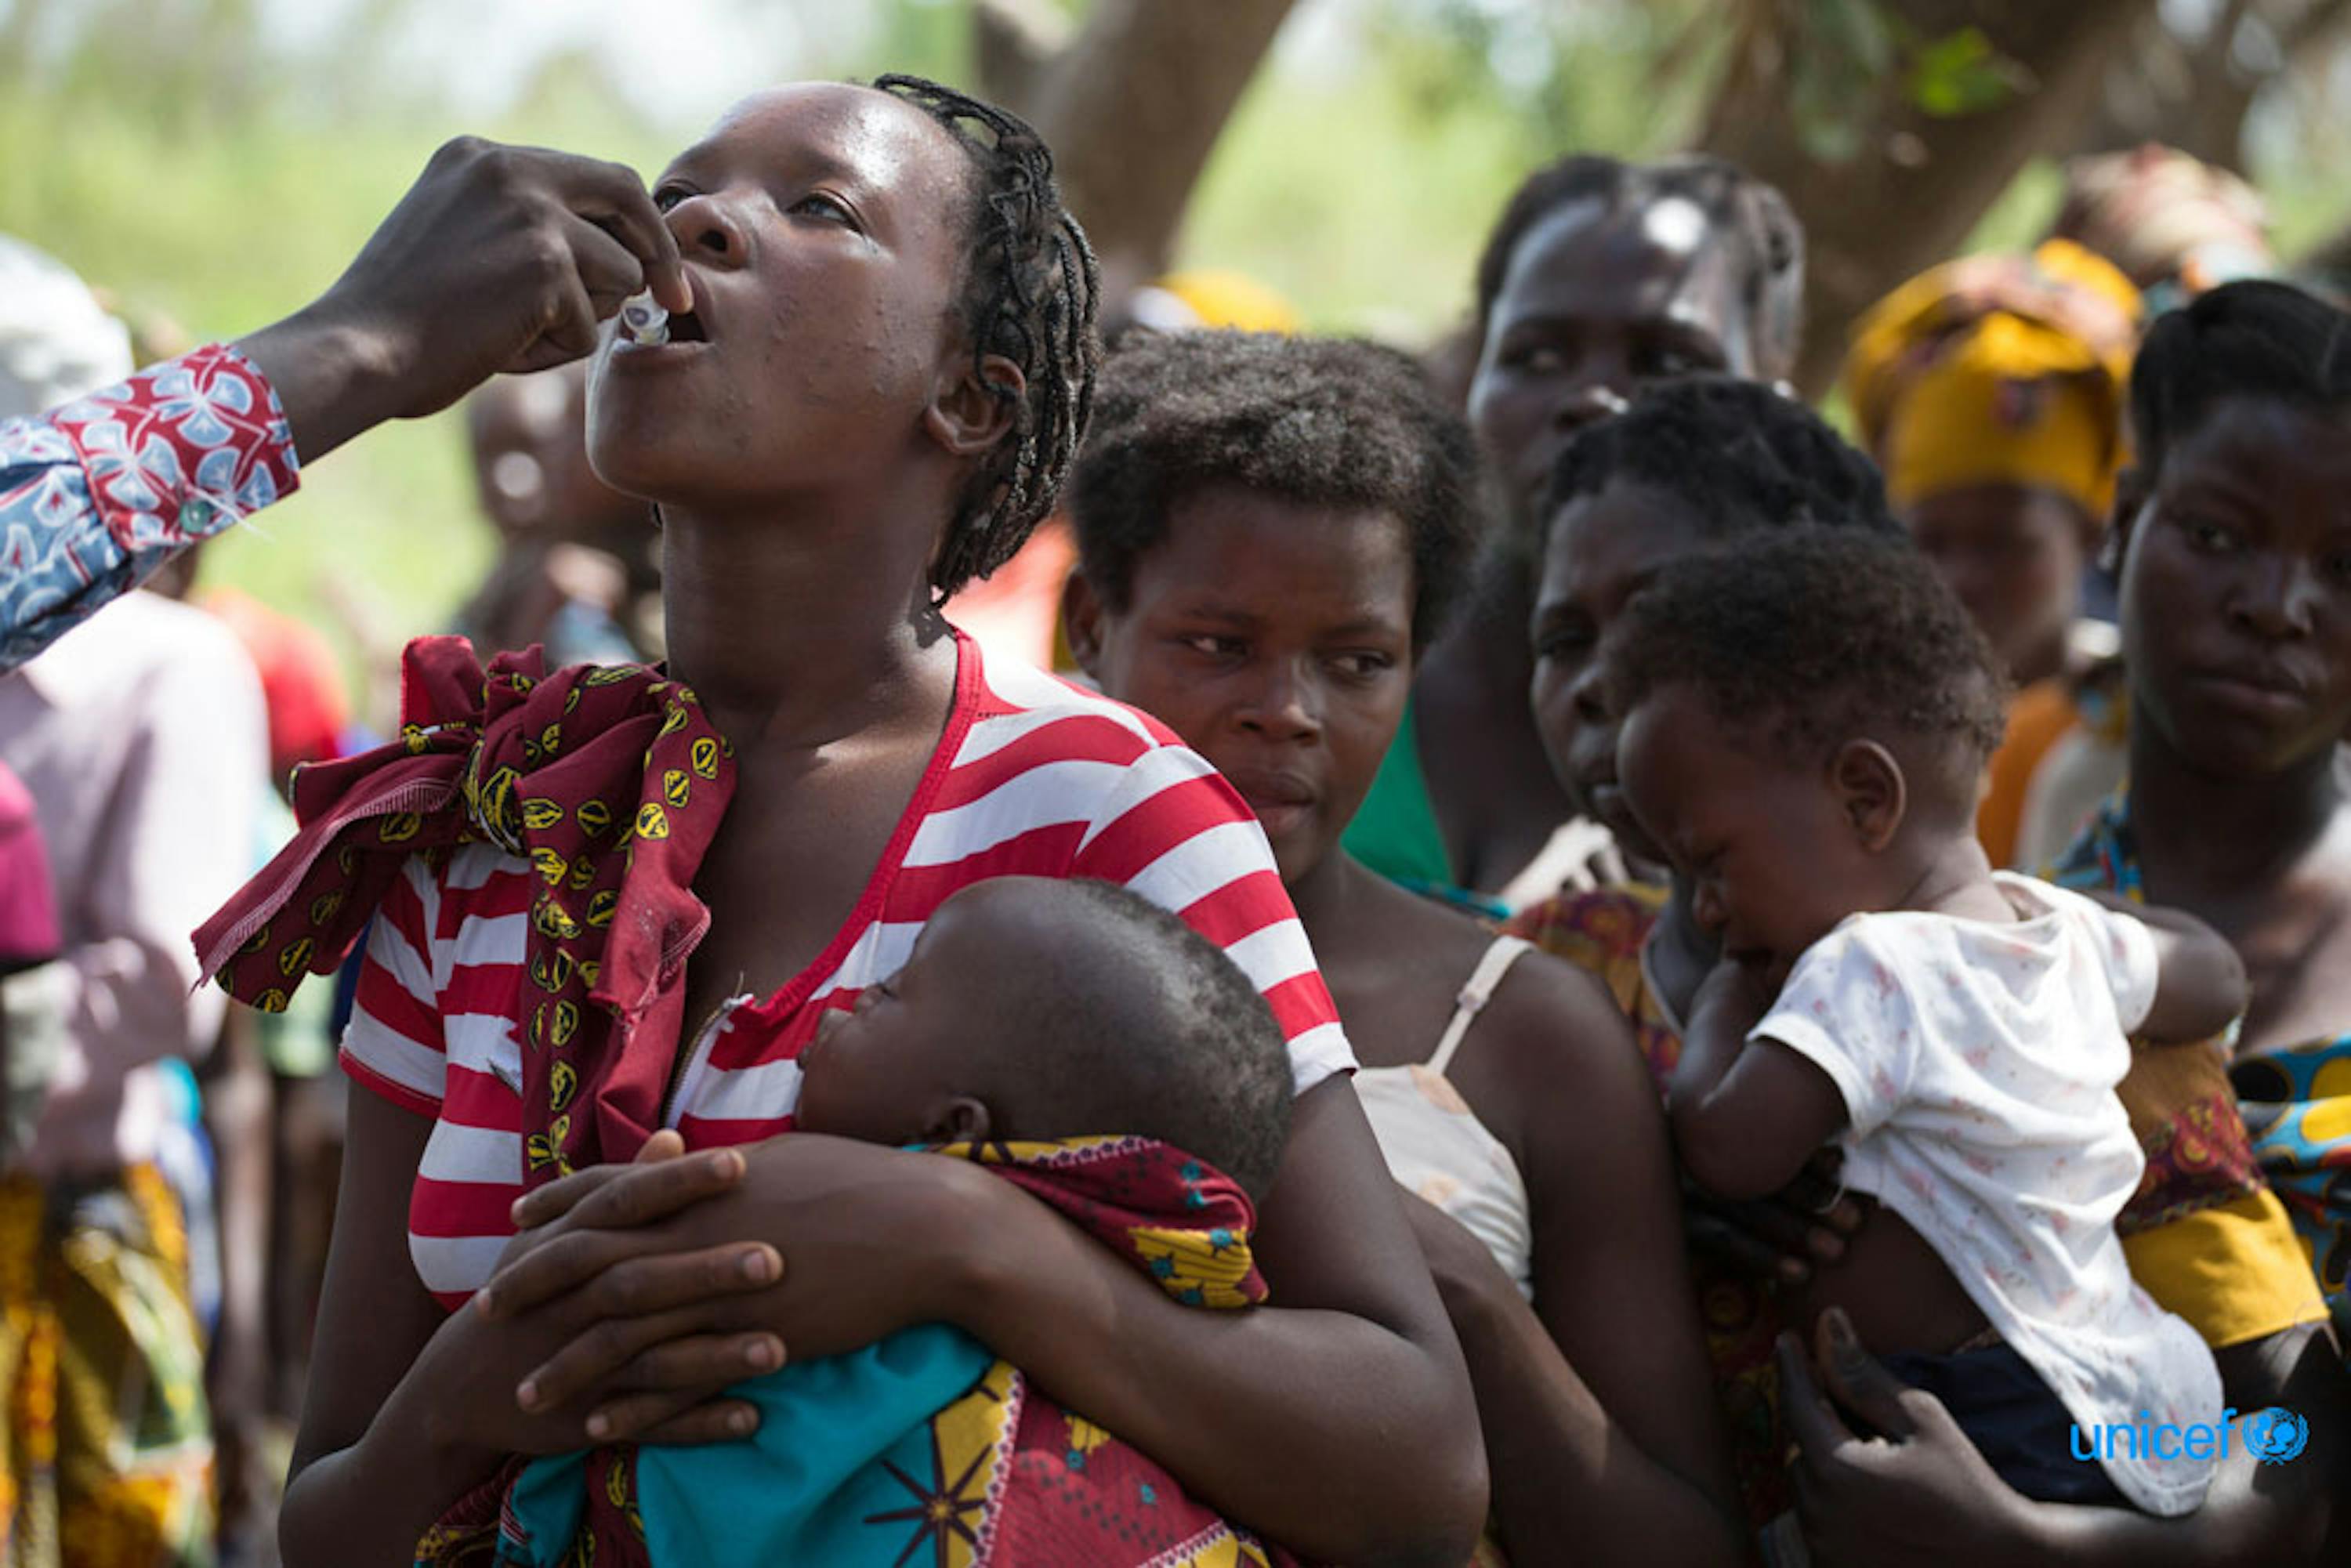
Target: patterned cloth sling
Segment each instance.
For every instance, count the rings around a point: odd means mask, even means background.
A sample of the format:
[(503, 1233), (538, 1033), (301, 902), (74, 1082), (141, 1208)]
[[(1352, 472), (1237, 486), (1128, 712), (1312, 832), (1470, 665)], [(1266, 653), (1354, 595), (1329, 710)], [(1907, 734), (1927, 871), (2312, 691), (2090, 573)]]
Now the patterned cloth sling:
[[(737, 1568), (787, 1562), (868, 1568), (916, 1563), (962, 1568), (995, 1563), (1029, 1568), (1272, 1568), (1296, 1560), (1226, 1522), (1146, 1457), (1037, 1389), (1019, 1371), (951, 1326), (926, 1323), (861, 1351), (788, 1366), (730, 1390), (760, 1408), (760, 1432), (737, 1443), (686, 1448), (601, 1449), (510, 1466), (445, 1517), (417, 1551), (418, 1564)], [(1248, 1240), (1254, 1216), (1247, 1196), (1214, 1168), (1157, 1140), (1108, 1135), (1049, 1143), (950, 1145), (936, 1153), (974, 1160), (1045, 1202), (1134, 1263), (1181, 1303), (1210, 1309), (1241, 1309), (1266, 1299)]]
[(243, 1002), (279, 1012), (306, 975), (332, 973), (349, 954), (406, 860), (485, 841), (530, 862), (544, 881), (531, 909), (525, 985), (512, 1014), (521, 1028), (526, 1182), (535, 1186), (585, 1165), (630, 1159), (659, 1123), (683, 1017), (684, 961), (710, 924), (691, 883), (734, 790), (733, 754), (688, 689), (647, 666), (579, 666), (547, 675), (538, 649), (499, 655), (485, 673), (465, 639), (435, 636), (413, 642), (403, 656), (402, 731), (398, 741), (350, 758), (298, 771), (293, 790), (300, 831), (257, 877), (194, 935), (202, 970)]

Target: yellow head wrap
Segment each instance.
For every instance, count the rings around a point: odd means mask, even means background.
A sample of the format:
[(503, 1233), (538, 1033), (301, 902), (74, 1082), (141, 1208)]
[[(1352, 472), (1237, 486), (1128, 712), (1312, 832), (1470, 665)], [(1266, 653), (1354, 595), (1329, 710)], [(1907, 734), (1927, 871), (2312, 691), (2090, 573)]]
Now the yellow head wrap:
[(2110, 263), (2067, 241), (2053, 239), (2028, 256), (1972, 257), (1934, 268), (1897, 288), (1862, 319), (1844, 370), (1844, 385), (1865, 445), (1885, 470), (1889, 498), (1898, 509), (1937, 494), (1981, 484), (2011, 483), (2053, 490), (2074, 499), (2093, 519), (2105, 519), (2123, 453), (2122, 409), (2141, 316), (2139, 293)]
[(1156, 287), (1180, 300), (1195, 315), (1197, 327), (1296, 334), (1303, 326), (1294, 307), (1276, 290), (1239, 272), (1219, 269), (1197, 269), (1167, 275), (1156, 280)]

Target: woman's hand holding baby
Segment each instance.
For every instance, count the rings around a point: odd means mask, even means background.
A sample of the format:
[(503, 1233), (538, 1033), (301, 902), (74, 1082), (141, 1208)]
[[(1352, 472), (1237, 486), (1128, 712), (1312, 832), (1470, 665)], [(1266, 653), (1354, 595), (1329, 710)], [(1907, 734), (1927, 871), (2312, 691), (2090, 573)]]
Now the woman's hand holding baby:
[[(632, 1165), (596, 1166), (535, 1191), (516, 1205), (523, 1231), (509, 1244), (491, 1281), (443, 1332), (465, 1366), (452, 1369), (450, 1386), (505, 1388), (513, 1392), (483, 1424), (503, 1451), (537, 1452), (579, 1446), (581, 1441), (716, 1442), (747, 1434), (754, 1419), (749, 1406), (716, 1397), (728, 1385), (782, 1364), (783, 1343), (758, 1327), (758, 1309), (746, 1303), (782, 1277), (782, 1261), (772, 1247), (731, 1242), (681, 1251), (660, 1224), (741, 1186), (747, 1165), (740, 1150), (686, 1155), (675, 1133), (657, 1133)], [(595, 1362), (593, 1376), (549, 1376), (568, 1356)]]
[[(1818, 1322), (1813, 1358), (1792, 1333), (1781, 1335), (1777, 1354), (1785, 1421), (1799, 1448), (1791, 1469), (1812, 1560), (1823, 1568), (1888, 1563), (1959, 1565), (2028, 1560), (2030, 1504), (1999, 1478), (1936, 1396), (1901, 1384), (1861, 1344), (1843, 1313), (1832, 1308)], [(1840, 1405), (1876, 1436), (1858, 1436), (1838, 1413)]]
[(1837, 1176), (1842, 1152), (1832, 1145), (1820, 1149), (1797, 1177), (1776, 1196), (1744, 1203), (1718, 1197), (1685, 1177), (1682, 1185), (1685, 1231), (1691, 1247), (1750, 1275), (1775, 1278), (1791, 1285), (1805, 1284), (1818, 1269), (1842, 1262), (1866, 1214), (1860, 1202), (1846, 1193)]
[[(857, 1349), (914, 1322), (955, 1318), (972, 1272), (956, 1262), (966, 1238), (1000, 1233), (972, 1207), (994, 1203), (1058, 1224), (1007, 1185), (958, 1162), (812, 1134), (794, 1134), (751, 1147), (584, 1170), (520, 1199), (516, 1215), (527, 1227), (483, 1292), (493, 1318), (566, 1314), (579, 1328), (519, 1381), (535, 1408), (570, 1408), (589, 1400), (619, 1437), (647, 1430), (687, 1406), (695, 1375), (713, 1375), (695, 1398), (781, 1364), (785, 1346), (802, 1358)], [(774, 1350), (766, 1365), (726, 1363), (726, 1355), (763, 1344)]]

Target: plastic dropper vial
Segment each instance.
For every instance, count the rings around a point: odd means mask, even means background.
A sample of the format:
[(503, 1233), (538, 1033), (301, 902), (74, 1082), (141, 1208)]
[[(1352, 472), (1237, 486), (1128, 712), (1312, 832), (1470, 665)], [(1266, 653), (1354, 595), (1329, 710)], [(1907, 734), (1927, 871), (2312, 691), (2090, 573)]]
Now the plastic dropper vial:
[(656, 302), (652, 292), (648, 290), (625, 299), (620, 311), (620, 331), (628, 340), (649, 345), (664, 344), (669, 341), (669, 313)]

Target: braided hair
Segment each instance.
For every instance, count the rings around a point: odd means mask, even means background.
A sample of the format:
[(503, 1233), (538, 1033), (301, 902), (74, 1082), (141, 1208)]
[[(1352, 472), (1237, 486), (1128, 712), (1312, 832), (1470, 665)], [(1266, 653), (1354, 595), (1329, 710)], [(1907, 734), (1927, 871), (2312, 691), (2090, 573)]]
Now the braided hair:
[(1727, 534), (1761, 527), (1811, 523), (1897, 536), (1905, 532), (1889, 507), (1877, 465), (1799, 401), (1755, 382), (1705, 375), (1645, 392), (1626, 412), (1585, 426), (1565, 445), (1555, 465), (1540, 514), (1546, 528), (1570, 503), (1619, 483), (1641, 485), (1671, 495), (1715, 533)]
[(1608, 157), (1580, 153), (1538, 169), (1520, 184), (1491, 232), (1477, 267), (1478, 339), (1482, 343), (1516, 247), (1529, 229), (1557, 210), (1581, 201), (1597, 200), (1612, 216), (1639, 214), (1669, 198), (1689, 201), (1706, 215), (1714, 242), (1735, 247), (1741, 301), (1753, 322), (1759, 377), (1782, 380), (1793, 367), (1800, 342), (1802, 309), (1803, 240), (1802, 228), (1779, 191), (1725, 160), (1701, 155), (1683, 155), (1645, 163), (1628, 163)]
[(2158, 474), (2168, 450), (2224, 399), (2250, 395), (2316, 410), (2351, 405), (2351, 316), (2290, 285), (2257, 279), (2226, 284), (2158, 319), (2138, 350), (2130, 382), (2129, 410), (2137, 464), (2145, 477)]
[(1095, 324), (1099, 282), (1098, 264), (1081, 225), (1064, 206), (1053, 178), (1051, 152), (1030, 125), (1000, 109), (924, 78), (886, 74), (873, 86), (925, 110), (967, 148), (977, 171), (960, 308), (972, 349), (974, 374), (1001, 401), (1016, 394), (984, 373), (986, 357), (999, 354), (1019, 367), (1027, 382), (1008, 435), (987, 455), (972, 478), (931, 569), (931, 583), (941, 602), (974, 578), (986, 576), (1010, 559), (1054, 505), (1086, 427), (1101, 352)]

